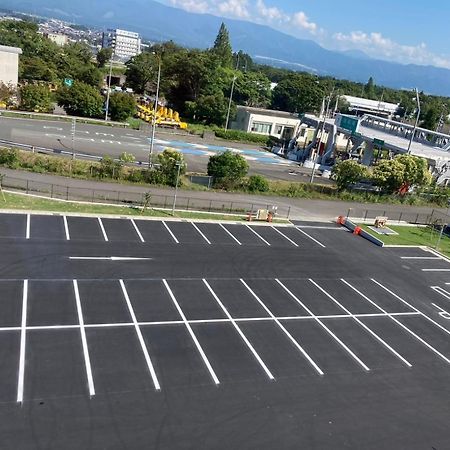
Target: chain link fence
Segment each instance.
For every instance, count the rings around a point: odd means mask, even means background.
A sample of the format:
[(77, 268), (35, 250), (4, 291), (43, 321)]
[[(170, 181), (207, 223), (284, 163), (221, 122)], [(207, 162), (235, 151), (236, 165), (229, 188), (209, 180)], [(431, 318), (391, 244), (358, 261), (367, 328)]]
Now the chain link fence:
[[(139, 191), (132, 191), (97, 189), (70, 186), (16, 178), (4, 175), (2, 181), (3, 188), (13, 191), (29, 193), (56, 199), (102, 203), (136, 206), (142, 206), (146, 201), (146, 194), (150, 193), (149, 207), (162, 208), (172, 208), (175, 194), (160, 195), (151, 193), (151, 189)], [(259, 209), (265, 209), (275, 212), (277, 217), (284, 218), (290, 218), (290, 206), (278, 207), (272, 204), (259, 201), (251, 202), (230, 201), (178, 196), (176, 200), (176, 210), (212, 212), (227, 214), (246, 214), (250, 212), (255, 212)]]

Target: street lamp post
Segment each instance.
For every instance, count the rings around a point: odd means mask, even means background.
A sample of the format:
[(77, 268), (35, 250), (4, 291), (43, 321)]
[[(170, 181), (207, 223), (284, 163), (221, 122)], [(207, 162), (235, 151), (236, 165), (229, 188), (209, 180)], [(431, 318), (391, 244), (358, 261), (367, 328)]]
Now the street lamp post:
[[(228, 107), (226, 121), (225, 125), (224, 130), (227, 131), (229, 123), (230, 113), (231, 109), (232, 101), (235, 85), (236, 79), (237, 81), (237, 76), (235, 75), (234, 74), (233, 79), (230, 94), (229, 102)], [(239, 68), (239, 53), (237, 53), (237, 57), (236, 70), (240, 69)]]
[(150, 145), (149, 158), (149, 167), (153, 167), (153, 160), (154, 142), (155, 136), (156, 120), (156, 116), (158, 108), (159, 96), (160, 87), (161, 73), (161, 57), (155, 53), (152, 53), (157, 57), (158, 61), (157, 87), (153, 114), (152, 121), (152, 128)]
[(315, 172), (321, 145), (322, 144), (322, 140), (325, 128), (325, 124), (329, 109), (331, 100), (334, 92), (334, 88), (333, 88), (328, 98), (326, 110), (324, 111), (324, 115), (320, 134), (320, 138), (317, 151), (315, 155), (315, 157), (313, 161), (313, 166), (310, 179), (310, 183), (313, 183), (314, 181)]
[(109, 74), (108, 83), (107, 96), (105, 110), (105, 121), (109, 120), (108, 119), (109, 108), (110, 98), (111, 79), (112, 75), (112, 64), (114, 53), (113, 51), (110, 60)]
[(412, 132), (410, 138), (408, 145), (407, 154), (411, 154), (411, 147), (414, 136), (417, 128), (420, 115), (421, 111), (419, 93), (417, 88), (415, 88), (416, 97), (417, 105), (417, 114), (414, 127)]
[(176, 204), (178, 190), (179, 180), (181, 168), (181, 162), (179, 162), (175, 164), (178, 167), (177, 174), (175, 190), (174, 198), (172, 208), (172, 216), (174, 216)]

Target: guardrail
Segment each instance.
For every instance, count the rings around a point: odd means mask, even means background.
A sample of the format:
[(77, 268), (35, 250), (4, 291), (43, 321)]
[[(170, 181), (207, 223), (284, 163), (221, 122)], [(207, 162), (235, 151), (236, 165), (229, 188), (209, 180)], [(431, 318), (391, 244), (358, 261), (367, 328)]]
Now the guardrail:
[[(103, 203), (133, 206), (142, 206), (146, 201), (146, 197), (150, 192), (151, 198), (147, 206), (158, 208), (171, 208), (174, 200), (174, 194), (163, 195), (151, 193), (151, 188), (133, 191), (112, 190), (97, 188), (85, 188), (16, 178), (5, 175), (2, 181), (3, 188), (13, 191), (31, 193), (50, 198), (66, 200), (81, 201), (92, 203)], [(176, 199), (176, 210), (211, 212), (226, 214), (256, 212), (257, 209), (266, 209), (276, 211), (276, 217), (289, 219), (291, 207), (281, 207), (261, 202), (243, 202), (216, 200), (191, 197), (183, 197), (178, 195)]]

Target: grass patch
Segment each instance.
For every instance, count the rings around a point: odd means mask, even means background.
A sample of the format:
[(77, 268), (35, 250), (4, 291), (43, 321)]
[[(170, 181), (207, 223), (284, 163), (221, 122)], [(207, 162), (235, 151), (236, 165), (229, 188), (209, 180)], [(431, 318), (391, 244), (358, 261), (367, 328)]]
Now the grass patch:
[[(5, 200), (0, 194), (0, 209), (17, 210), (58, 212), (59, 213), (67, 213), (108, 214), (126, 216), (158, 217), (163, 218), (173, 217), (189, 219), (206, 219), (226, 221), (245, 221), (246, 215), (239, 216), (194, 212), (175, 211), (174, 217), (169, 210), (164, 210), (148, 208), (142, 213), (141, 209), (137, 207), (94, 204), (87, 204), (61, 201), (6, 192), (4, 194)], [(281, 219), (277, 219), (273, 222), (280, 223), (288, 223), (288, 220)]]
[[(397, 232), (399, 234), (389, 236), (379, 235), (367, 227), (369, 226), (362, 224), (361, 227), (368, 232), (385, 243), (385, 245), (390, 245), (427, 246), (435, 249), (439, 239), (440, 230), (429, 226), (423, 226), (419, 227), (415, 226), (389, 226), (389, 228)], [(439, 245), (439, 250), (447, 256), (450, 256), (450, 239), (447, 235), (443, 234), (441, 241)]]

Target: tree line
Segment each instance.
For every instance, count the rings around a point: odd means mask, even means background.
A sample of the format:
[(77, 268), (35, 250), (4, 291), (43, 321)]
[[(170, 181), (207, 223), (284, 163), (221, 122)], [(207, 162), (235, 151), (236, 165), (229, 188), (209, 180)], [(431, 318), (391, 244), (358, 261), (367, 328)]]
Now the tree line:
[[(367, 83), (359, 83), (268, 66), (255, 63), (249, 55), (241, 51), (233, 52), (227, 28), (223, 23), (211, 48), (205, 50), (182, 47), (171, 41), (153, 45), (126, 63), (125, 73), (127, 77), (126, 86), (131, 88), (139, 95), (155, 95), (158, 66), (161, 62), (161, 93), (171, 107), (191, 121), (222, 126), (225, 122), (233, 80), (234, 86), (231, 114), (232, 118), (237, 105), (268, 108), (296, 113), (320, 112), (323, 97), (333, 92), (332, 105), (344, 94), (400, 104), (402, 115), (407, 119), (415, 119), (415, 101), (411, 91), (399, 90), (376, 85), (371, 77)], [(19, 77), (23, 84), (28, 84), (21, 93), (23, 109), (42, 110), (50, 109), (52, 101), (57, 101), (71, 113), (83, 116), (102, 117), (105, 98), (99, 94), (111, 55), (110, 49), (101, 49), (94, 59), (91, 49), (84, 43), (70, 43), (61, 47), (39, 34), (37, 24), (27, 21), (7, 21), (0, 22), (0, 44), (20, 47), (24, 51), (20, 58)], [(430, 129), (437, 129), (450, 112), (450, 98), (427, 95), (421, 91), (421, 125)], [(114, 116), (120, 120), (134, 110), (134, 102), (118, 94), (110, 100)], [(8, 96), (8, 88), (3, 85), (0, 89), (0, 102)], [(75, 81), (72, 87), (63, 87), (63, 81), (66, 77)], [(50, 92), (48, 84), (57, 85), (56, 94)], [(342, 110), (346, 106), (339, 102), (339, 106)], [(271, 83), (278, 84), (271, 90)]]

